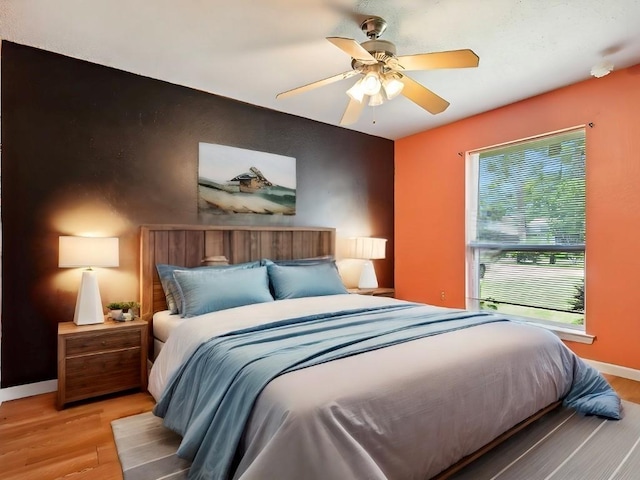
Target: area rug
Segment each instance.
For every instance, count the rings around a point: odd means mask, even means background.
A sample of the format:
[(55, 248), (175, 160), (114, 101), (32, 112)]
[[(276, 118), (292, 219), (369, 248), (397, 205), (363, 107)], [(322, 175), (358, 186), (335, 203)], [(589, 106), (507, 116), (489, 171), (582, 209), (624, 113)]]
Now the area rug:
[[(638, 480), (640, 476), (640, 405), (623, 401), (625, 419), (618, 421), (610, 421), (594, 417), (585, 417), (563, 408), (556, 409), (533, 423), (463, 469), (450, 478), (457, 480)], [(149, 412), (113, 421), (112, 426), (116, 444), (125, 480), (174, 480), (187, 478), (189, 463), (177, 457), (175, 453), (181, 438), (161, 425), (161, 420)]]
[(117, 450), (123, 473), (124, 480), (173, 480), (186, 479), (191, 463), (176, 456), (181, 437), (162, 425), (163, 420), (148, 412), (112, 421), (111, 423)]

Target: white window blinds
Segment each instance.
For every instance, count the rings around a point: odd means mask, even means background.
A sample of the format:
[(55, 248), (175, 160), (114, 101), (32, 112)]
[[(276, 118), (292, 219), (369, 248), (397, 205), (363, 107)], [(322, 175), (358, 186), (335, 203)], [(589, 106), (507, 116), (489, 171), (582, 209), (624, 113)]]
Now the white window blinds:
[(468, 282), (468, 294), (470, 306), (500, 311), (555, 322), (577, 325), (583, 325), (584, 315), (585, 189), (585, 129), (580, 129), (474, 153), (469, 156), (467, 192)]

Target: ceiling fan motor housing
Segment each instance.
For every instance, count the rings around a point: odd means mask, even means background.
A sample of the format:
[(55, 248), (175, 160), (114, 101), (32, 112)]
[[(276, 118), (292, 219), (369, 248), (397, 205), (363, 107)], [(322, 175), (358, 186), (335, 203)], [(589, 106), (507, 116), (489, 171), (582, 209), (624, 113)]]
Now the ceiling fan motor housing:
[(370, 39), (376, 39), (386, 30), (387, 26), (387, 22), (382, 18), (377, 16), (373, 16), (368, 18), (361, 23), (360, 27), (364, 34)]
[(396, 49), (395, 45), (391, 42), (386, 40), (376, 39), (375, 40), (371, 40), (361, 43), (361, 46), (370, 53), (375, 56), (375, 53), (381, 52), (386, 54), (390, 56), (396, 56)]
[[(363, 42), (361, 46), (375, 58), (383, 68), (390, 67), (392, 65), (387, 65), (388, 61), (395, 58), (396, 54), (396, 48), (393, 43), (385, 40), (376, 39)], [(356, 59), (352, 59), (352, 66), (353, 69), (361, 72), (367, 70), (368, 65), (366, 65)]]

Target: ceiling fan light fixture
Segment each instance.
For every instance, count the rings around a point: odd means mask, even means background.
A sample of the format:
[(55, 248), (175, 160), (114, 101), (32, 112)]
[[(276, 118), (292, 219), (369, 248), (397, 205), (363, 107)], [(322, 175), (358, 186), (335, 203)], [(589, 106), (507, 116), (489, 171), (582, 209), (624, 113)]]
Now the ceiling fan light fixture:
[(401, 94), (409, 100), (433, 115), (439, 114), (449, 107), (450, 103), (404, 73), (405, 71), (443, 69), (474, 68), (479, 66), (479, 57), (471, 49), (465, 49), (397, 56), (394, 43), (379, 38), (387, 26), (386, 21), (380, 17), (370, 15), (361, 24), (361, 28), (369, 40), (360, 43), (353, 39), (341, 37), (327, 37), (328, 41), (348, 55), (351, 59), (351, 70), (326, 78), (277, 94), (276, 99), (284, 98), (353, 77), (359, 76), (357, 81), (346, 91), (349, 98), (349, 103), (340, 121), (340, 125), (350, 125), (355, 123), (366, 105), (377, 106)]
[(403, 90), (404, 84), (392, 75), (386, 75), (384, 78), (382, 83), (387, 99), (391, 100), (400, 94)]
[(350, 88), (346, 92), (349, 97), (358, 102), (362, 104), (364, 97), (365, 94), (363, 86), (363, 79), (361, 78)]
[(590, 72), (591, 75), (597, 78), (603, 77), (607, 75), (614, 69), (614, 65), (610, 62), (605, 60), (593, 66)]
[(365, 95), (373, 96), (379, 93), (381, 88), (382, 84), (379, 74), (376, 72), (368, 72), (362, 80), (363, 91)]
[(371, 106), (378, 106), (383, 104), (384, 102), (384, 96), (383, 98), (382, 92), (379, 91), (379, 92), (372, 96), (370, 96), (368, 105)]

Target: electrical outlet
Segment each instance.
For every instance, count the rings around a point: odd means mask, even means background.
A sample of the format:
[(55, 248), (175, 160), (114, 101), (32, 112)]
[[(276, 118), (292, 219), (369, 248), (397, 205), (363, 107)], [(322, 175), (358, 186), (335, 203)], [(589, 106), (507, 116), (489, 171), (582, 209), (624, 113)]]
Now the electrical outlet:
[(441, 299), (441, 300), (445, 300), (445, 291), (441, 291), (440, 295)]

